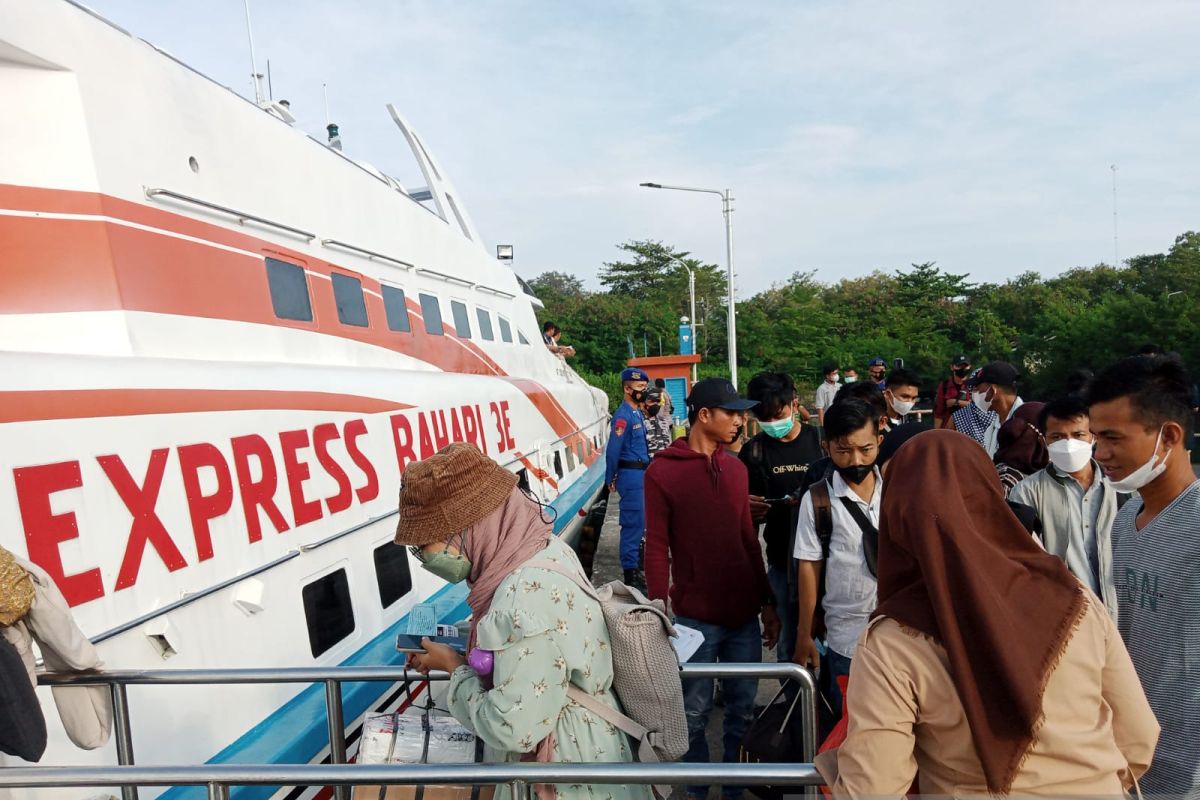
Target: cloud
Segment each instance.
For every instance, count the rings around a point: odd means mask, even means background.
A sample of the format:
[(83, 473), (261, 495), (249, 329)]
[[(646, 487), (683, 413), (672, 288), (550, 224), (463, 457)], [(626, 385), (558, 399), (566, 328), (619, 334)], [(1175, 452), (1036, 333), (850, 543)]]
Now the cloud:
[[(472, 4), (371, 0), (338, 4), (313, 0), (254, 0), (255, 30), (260, 62), (270, 57), (277, 96), (287, 93), (304, 129), (319, 135), (324, 123), (322, 82), (349, 151), (414, 184), (414, 170), (382, 104), (394, 101), (452, 177), (484, 238), (517, 244), (521, 274), (568, 268), (594, 284), (595, 271), (627, 238), (659, 238), (716, 263), (724, 263), (724, 229), (717, 197), (638, 189), (647, 180), (734, 190), (735, 245), (742, 293), (756, 291), (800, 268), (817, 268), (826, 280), (930, 260), (980, 280), (999, 280), (1030, 268), (1050, 272), (1111, 259), (1111, 163), (1118, 163), (1122, 254), (1162, 251), (1200, 215), (1200, 165), (1193, 156), (1200, 123), (1193, 111), (1200, 64), (1193, 55), (1200, 5), (1166, 0), (980, 4), (846, 2), (674, 3), (619, 0), (600, 6), (525, 0)], [(137, 0), (91, 0), (99, 11), (226, 84), (249, 91), (242, 6), (189, 0), (149, 5)]]

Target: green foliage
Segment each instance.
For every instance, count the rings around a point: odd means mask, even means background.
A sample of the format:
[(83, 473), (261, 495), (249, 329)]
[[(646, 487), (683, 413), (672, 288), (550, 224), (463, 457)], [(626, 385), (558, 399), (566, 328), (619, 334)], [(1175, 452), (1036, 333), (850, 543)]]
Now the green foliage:
[[(1168, 253), (1133, 257), (1121, 269), (1106, 265), (1072, 269), (1048, 279), (1029, 271), (1002, 284), (969, 284), (965, 275), (944, 272), (931, 262), (826, 284), (812, 272), (800, 272), (737, 305), (739, 376), (744, 383), (763, 368), (790, 372), (806, 397), (820, 381), (821, 364), (830, 360), (864, 373), (869, 357), (901, 358), (924, 378), (924, 394), (930, 394), (956, 352), (967, 352), (977, 366), (995, 358), (1011, 362), (1023, 373), (1025, 396), (1046, 398), (1059, 392), (1068, 372), (1079, 368), (1098, 369), (1150, 342), (1180, 353), (1187, 364), (1200, 364), (1200, 232), (1179, 235)], [(623, 259), (604, 264), (598, 273), (604, 291), (588, 293), (576, 276), (551, 271), (530, 282), (546, 306), (542, 317), (554, 319), (564, 331), (563, 341), (577, 347), (574, 365), (588, 381), (607, 390), (614, 405), (621, 400), (617, 375), (628, 358), (631, 338), (640, 357), (646, 340), (650, 355), (657, 355), (660, 336), (664, 353), (677, 352), (679, 318), (688, 313), (687, 272), (672, 259), (680, 259), (695, 271), (701, 377), (727, 375), (723, 268), (700, 262), (657, 241), (634, 241), (619, 245)]]

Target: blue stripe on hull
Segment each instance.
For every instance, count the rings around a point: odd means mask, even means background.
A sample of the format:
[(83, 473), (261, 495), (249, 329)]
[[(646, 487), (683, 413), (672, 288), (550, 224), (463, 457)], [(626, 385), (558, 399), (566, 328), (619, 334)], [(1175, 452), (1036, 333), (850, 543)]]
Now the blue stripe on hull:
[[(210, 759), (208, 763), (309, 763), (328, 745), (325, 694), (323, 685), (314, 685), (307, 688)], [(550, 505), (555, 511), (554, 532), (559, 535), (572, 522), (603, 481), (604, 461), (598, 458), (588, 470), (561, 493)], [(396, 652), (394, 644), (396, 636), (406, 628), (408, 619), (406, 615), (372, 639), (369, 643), (341, 663), (348, 666), (397, 664), (403, 661), (403, 655)], [(358, 682), (342, 684), (344, 720), (351, 721), (362, 715), (376, 703), (391, 682)], [(445, 586), (426, 601), (435, 603), (441, 622), (455, 622), (465, 618), (471, 613), (466, 601), (468, 587), (464, 584)], [(266, 786), (234, 787), (230, 795), (237, 800), (266, 800), (278, 791), (280, 787)], [(173, 787), (161, 795), (166, 800), (202, 800), (208, 796), (202, 787)]]

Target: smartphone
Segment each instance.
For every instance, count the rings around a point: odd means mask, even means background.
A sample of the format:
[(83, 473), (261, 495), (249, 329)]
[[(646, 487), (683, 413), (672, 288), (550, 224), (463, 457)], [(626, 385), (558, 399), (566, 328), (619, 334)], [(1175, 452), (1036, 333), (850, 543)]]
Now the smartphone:
[[(396, 651), (403, 653), (421, 653), (425, 652), (421, 644), (422, 636), (408, 634), (398, 634), (396, 644)], [(466, 649), (466, 639), (456, 636), (434, 636), (428, 637), (431, 641), (449, 646), (461, 654), (465, 655)]]

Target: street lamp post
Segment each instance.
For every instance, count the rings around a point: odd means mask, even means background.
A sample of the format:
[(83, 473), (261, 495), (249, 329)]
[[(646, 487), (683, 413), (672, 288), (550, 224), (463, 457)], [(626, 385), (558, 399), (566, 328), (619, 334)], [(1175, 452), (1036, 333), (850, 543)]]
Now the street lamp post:
[(727, 331), (730, 377), (732, 383), (737, 387), (737, 360), (734, 273), (732, 217), (732, 198), (729, 189), (721, 190), (668, 185), (650, 182), (644, 182), (639, 185), (647, 188), (685, 191), (715, 194), (722, 198), (723, 213), (725, 220), (727, 269)]
[[(695, 284), (694, 271), (682, 260), (672, 255), (668, 255), (668, 258), (681, 266), (688, 272), (689, 278), (689, 294), (690, 310), (689, 323), (693, 354), (698, 352), (696, 336), (695, 309)], [(692, 383), (695, 383), (697, 379), (697, 365), (693, 362), (692, 371)]]

